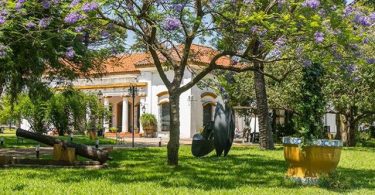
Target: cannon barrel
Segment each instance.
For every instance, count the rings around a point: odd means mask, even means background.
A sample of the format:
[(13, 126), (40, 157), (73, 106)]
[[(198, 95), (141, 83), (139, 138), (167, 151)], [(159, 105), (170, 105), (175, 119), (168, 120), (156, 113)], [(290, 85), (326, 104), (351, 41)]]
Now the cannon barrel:
[(98, 161), (103, 164), (104, 163), (109, 159), (108, 152), (109, 151), (97, 149), (95, 147), (87, 146), (82, 144), (78, 144), (69, 142), (62, 141), (53, 137), (29, 131), (24, 130), (20, 128), (18, 128), (16, 132), (17, 136), (25, 138), (34, 140), (39, 142), (50, 146), (54, 146), (54, 144), (60, 144), (64, 147), (68, 147), (75, 148), (76, 154), (86, 158)]

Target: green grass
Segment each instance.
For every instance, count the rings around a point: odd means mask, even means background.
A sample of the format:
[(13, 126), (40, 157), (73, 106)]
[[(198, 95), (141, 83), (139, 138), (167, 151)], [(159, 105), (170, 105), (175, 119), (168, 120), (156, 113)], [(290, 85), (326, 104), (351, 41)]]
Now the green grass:
[(98, 170), (70, 169), (58, 168), (54, 169), (44, 168), (35, 169), (31, 168), (10, 168), (0, 170), (0, 194), (23, 194), (27, 193), (36, 194), (332, 194), (336, 193), (367, 194), (375, 194), (375, 165), (375, 151), (371, 148), (361, 148), (343, 149), (337, 177), (333, 179), (333, 186), (329, 187), (309, 186), (303, 186), (297, 185), (284, 178), (287, 166), (283, 158), (282, 148), (272, 151), (262, 151), (255, 147), (234, 147), (227, 158), (216, 158), (212, 152), (208, 157), (200, 158), (191, 157), (189, 146), (182, 146), (180, 152), (180, 164), (176, 169), (166, 165), (166, 148), (144, 148), (115, 150), (112, 154), (114, 160), (109, 162), (109, 168)]
[[(110, 167), (100, 170), (94, 170), (59, 168), (12, 168), (0, 169), (0, 194), (115, 194), (341, 194), (345, 193), (356, 194), (375, 194), (375, 165), (375, 149), (362, 147), (343, 149), (340, 163), (336, 173), (333, 178), (325, 178), (325, 183), (319, 186), (300, 186), (285, 178), (287, 166), (284, 160), (281, 146), (273, 151), (263, 151), (255, 147), (234, 147), (228, 157), (216, 158), (212, 152), (208, 157), (200, 158), (191, 157), (190, 146), (182, 146), (180, 150), (180, 164), (176, 169), (166, 165), (166, 148), (144, 148), (115, 150), (111, 155), (114, 159), (108, 163)], [(33, 147), (38, 143), (25, 139), (23, 144), (15, 144), (15, 137), (14, 132), (7, 132), (1, 135), (6, 137), (7, 147)], [(80, 143), (95, 144), (85, 136), (75, 136), (74, 140)], [(113, 140), (102, 139), (101, 142), (112, 144)], [(59, 137), (64, 140), (68, 137)]]
[[(15, 130), (5, 130), (4, 134), (0, 134), (0, 138), (3, 137), (5, 141), (5, 146), (3, 147), (10, 148), (26, 148), (35, 147), (39, 142), (33, 140), (27, 139), (23, 139), (23, 142), (18, 142), (17, 144), (17, 138), (15, 135)], [(95, 140), (90, 140), (88, 136), (82, 135), (74, 135), (73, 138), (73, 142), (78, 143), (89, 145), (95, 145)], [(115, 140), (106, 138), (98, 137), (101, 145), (103, 144), (107, 145), (108, 144), (115, 144)], [(70, 136), (59, 136), (55, 138), (57, 138), (61, 140), (68, 140)], [(47, 145), (41, 144), (41, 146), (45, 146)]]

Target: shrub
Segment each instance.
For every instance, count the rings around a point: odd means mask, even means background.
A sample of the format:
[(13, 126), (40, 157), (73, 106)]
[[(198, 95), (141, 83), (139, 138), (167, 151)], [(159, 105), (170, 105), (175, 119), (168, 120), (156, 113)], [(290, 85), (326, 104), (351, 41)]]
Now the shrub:
[(157, 121), (155, 115), (154, 115), (150, 113), (144, 113), (140, 118), (141, 122), (143, 127), (148, 126), (155, 126), (157, 125)]

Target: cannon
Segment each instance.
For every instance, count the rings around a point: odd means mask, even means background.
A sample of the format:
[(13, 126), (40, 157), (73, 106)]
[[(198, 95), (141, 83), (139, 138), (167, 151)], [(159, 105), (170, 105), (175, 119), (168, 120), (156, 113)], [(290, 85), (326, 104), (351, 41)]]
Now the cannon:
[(34, 140), (39, 142), (50, 146), (54, 146), (56, 144), (60, 144), (64, 148), (75, 148), (75, 152), (79, 155), (86, 158), (93, 160), (98, 161), (102, 164), (104, 164), (108, 159), (109, 161), (109, 155), (107, 150), (101, 150), (94, 147), (88, 146), (82, 144), (78, 144), (69, 142), (62, 141), (53, 137), (29, 131), (24, 130), (20, 128), (18, 128), (16, 132), (17, 136), (25, 138)]

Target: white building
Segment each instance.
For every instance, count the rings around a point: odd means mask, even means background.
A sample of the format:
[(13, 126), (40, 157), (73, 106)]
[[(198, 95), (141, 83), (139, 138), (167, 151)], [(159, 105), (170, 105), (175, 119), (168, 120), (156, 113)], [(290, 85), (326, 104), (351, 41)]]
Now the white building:
[[(134, 53), (134, 54), (119, 56), (109, 60), (105, 64), (105, 75), (100, 78), (83, 79), (78, 79), (72, 82), (73, 87), (88, 93), (103, 94), (103, 102), (106, 107), (112, 111), (112, 118), (104, 124), (106, 132), (111, 127), (116, 127), (122, 132), (131, 132), (133, 121), (133, 112), (134, 114), (136, 132), (143, 132), (138, 118), (144, 113), (151, 113), (155, 115), (158, 121), (157, 136), (168, 136), (169, 132), (169, 97), (167, 89), (160, 77), (155, 67), (149, 54), (145, 53)], [(209, 89), (202, 90), (195, 86), (181, 94), (180, 99), (180, 134), (181, 138), (190, 138), (203, 127), (204, 121), (212, 121), (216, 103), (222, 100)], [(194, 60), (189, 61), (189, 66), (186, 70), (183, 79), (182, 85), (190, 82), (193, 77), (193, 72), (208, 64), (210, 59), (208, 55), (212, 55), (215, 51), (208, 47), (193, 45), (192, 49), (195, 55)], [(135, 86), (138, 90), (134, 103), (129, 92), (129, 86)], [(226, 58), (220, 59), (222, 63), (230, 64), (230, 58)], [(171, 81), (173, 77), (173, 71), (167, 71), (166, 74)]]
[[(115, 127), (122, 132), (132, 132), (133, 116), (134, 115), (136, 132), (144, 133), (138, 118), (144, 113), (151, 113), (155, 115), (158, 121), (157, 134), (158, 137), (168, 137), (169, 133), (169, 97), (168, 92), (158, 73), (150, 55), (146, 53), (135, 53), (133, 54), (119, 56), (110, 59), (104, 63), (105, 73), (103, 77), (86, 79), (85, 78), (77, 79), (71, 83), (73, 87), (88, 93), (98, 94), (100, 92), (103, 96), (102, 101), (107, 108), (112, 111), (112, 117), (104, 125), (106, 132), (111, 127)], [(205, 89), (203, 90), (195, 86), (180, 95), (180, 138), (190, 138), (197, 132), (203, 128), (203, 124), (209, 121), (213, 120), (216, 102), (222, 102), (221, 97), (216, 95), (211, 89)], [(189, 65), (185, 72), (183, 79), (182, 85), (190, 82), (193, 77), (194, 72), (208, 64), (216, 51), (208, 47), (203, 46), (193, 45), (191, 54), (195, 57), (189, 61)], [(252, 131), (259, 132), (257, 116), (253, 117), (246, 126), (244, 118), (237, 116), (235, 123), (236, 127), (240, 132), (244, 128), (251, 128)], [(336, 124), (334, 115), (326, 115), (324, 124), (331, 127), (330, 131), (336, 131)], [(129, 92), (129, 86), (136, 86), (138, 90), (134, 103)], [(221, 57), (218, 63), (224, 65), (231, 65), (231, 60), (227, 57)], [(30, 128), (26, 120), (22, 121), (21, 128), (26, 129)], [(173, 76), (173, 71), (167, 71), (166, 75), (171, 80)], [(283, 119), (282, 112), (278, 117), (280, 123)], [(55, 82), (52, 86), (57, 86)]]

